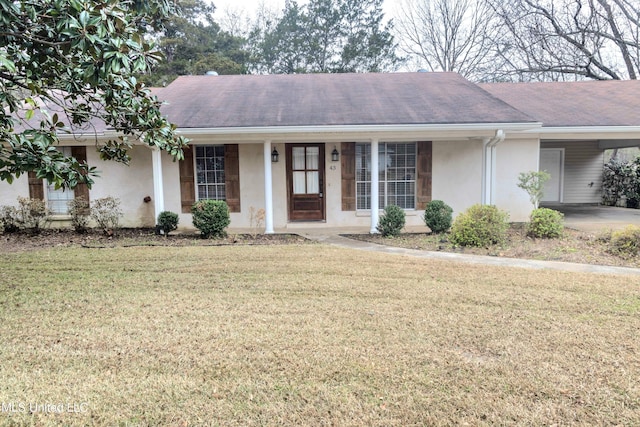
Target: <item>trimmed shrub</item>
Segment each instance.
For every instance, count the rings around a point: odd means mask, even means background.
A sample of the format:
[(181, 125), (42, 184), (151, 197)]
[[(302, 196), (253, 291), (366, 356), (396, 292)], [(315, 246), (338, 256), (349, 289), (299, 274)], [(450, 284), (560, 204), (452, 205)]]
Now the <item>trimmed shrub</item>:
[(68, 202), (69, 214), (71, 217), (71, 222), (73, 227), (77, 233), (83, 233), (87, 232), (90, 215), (89, 203), (87, 199), (83, 197), (78, 197)]
[(230, 224), (230, 215), (228, 207), (225, 201), (211, 200), (204, 200), (196, 202), (192, 207), (193, 224), (201, 233), (202, 238), (214, 237), (214, 238), (226, 236), (225, 228)]
[(628, 225), (624, 230), (615, 231), (611, 234), (610, 247), (610, 252), (623, 258), (632, 258), (636, 256), (640, 253), (640, 227), (632, 225)]
[(18, 205), (17, 214), (18, 226), (22, 229), (24, 229), (34, 233), (39, 233), (47, 220), (49, 215), (49, 211), (44, 200), (21, 197), (18, 197)]
[(509, 226), (507, 213), (498, 209), (496, 206), (476, 204), (472, 206), (463, 213), (457, 216), (452, 225), (450, 237), (451, 242), (457, 245), (464, 246), (486, 247), (496, 244), (501, 244), (506, 241), (507, 233)]
[(19, 231), (20, 227), (19, 228), (18, 212), (16, 208), (12, 206), (0, 206), (0, 226), (3, 232), (15, 232)]
[(385, 207), (384, 212), (380, 219), (376, 228), (384, 237), (396, 237), (400, 235), (401, 231), (405, 224), (405, 213), (403, 209), (395, 205), (389, 205)]
[(564, 225), (564, 214), (555, 210), (546, 208), (539, 208), (532, 211), (529, 222), (526, 227), (527, 233), (530, 236), (540, 238), (557, 238), (562, 236)]
[(438, 234), (448, 231), (451, 227), (453, 209), (441, 200), (433, 200), (427, 204), (423, 218), (426, 225), (433, 233)]
[(157, 220), (157, 224), (162, 231), (163, 231), (166, 237), (171, 231), (176, 230), (178, 225), (179, 220), (179, 216), (175, 213), (170, 211), (162, 211), (158, 216)]
[(120, 208), (120, 203), (119, 199), (110, 196), (94, 200), (92, 204), (90, 216), (96, 223), (99, 228), (107, 235), (113, 235), (114, 231), (119, 227), (119, 221), (123, 214)]

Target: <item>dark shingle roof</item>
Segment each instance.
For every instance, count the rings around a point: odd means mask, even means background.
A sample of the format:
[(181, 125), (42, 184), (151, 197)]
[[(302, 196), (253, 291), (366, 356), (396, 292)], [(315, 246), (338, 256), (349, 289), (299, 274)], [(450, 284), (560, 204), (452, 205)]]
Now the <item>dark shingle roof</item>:
[(558, 82), (509, 83), (489, 83), (479, 85), (485, 90), (543, 123), (543, 127), (606, 126), (640, 126), (640, 81), (632, 80), (630, 81), (604, 81)]
[(163, 113), (180, 128), (221, 128), (244, 127), (370, 125), (431, 124), (530, 123), (536, 121), (455, 73), (393, 73), (377, 74), (364, 74), (243, 75), (219, 76), (182, 76), (157, 93), (169, 104), (163, 107)]

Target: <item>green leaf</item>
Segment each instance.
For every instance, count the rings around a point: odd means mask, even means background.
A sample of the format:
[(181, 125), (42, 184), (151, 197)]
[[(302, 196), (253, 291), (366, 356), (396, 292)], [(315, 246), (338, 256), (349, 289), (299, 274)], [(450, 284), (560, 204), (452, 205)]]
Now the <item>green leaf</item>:
[(78, 20), (79, 22), (82, 27), (86, 27), (89, 21), (90, 16), (88, 12), (85, 10), (83, 10), (80, 14)]

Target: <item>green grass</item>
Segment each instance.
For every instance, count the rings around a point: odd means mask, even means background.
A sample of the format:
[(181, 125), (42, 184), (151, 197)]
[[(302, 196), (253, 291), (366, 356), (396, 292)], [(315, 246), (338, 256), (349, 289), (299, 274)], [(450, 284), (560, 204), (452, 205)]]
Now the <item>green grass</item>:
[[(17, 413), (0, 413), (0, 425), (392, 425), (640, 425), (640, 315), (640, 284), (636, 278), (473, 266), (346, 250), (320, 245), (251, 247), (138, 247), (103, 249), (62, 249), (3, 254), (0, 266), (0, 401), (5, 409), (14, 402)], [(78, 413), (21, 413), (19, 405), (50, 404), (77, 404)]]

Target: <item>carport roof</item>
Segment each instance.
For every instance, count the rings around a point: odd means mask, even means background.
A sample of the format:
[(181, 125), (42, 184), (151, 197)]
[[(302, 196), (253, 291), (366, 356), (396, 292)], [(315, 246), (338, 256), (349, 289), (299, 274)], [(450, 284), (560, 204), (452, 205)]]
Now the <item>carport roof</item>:
[(542, 123), (544, 127), (595, 127), (618, 126), (640, 126), (640, 81), (635, 80), (621, 81), (611, 81), (551, 82), (509, 83), (488, 83), (478, 85), (483, 89)]
[(535, 123), (534, 119), (455, 73), (365, 73), (359, 74), (244, 75), (214, 76), (182, 76), (166, 87), (156, 91), (157, 95), (168, 103), (162, 108), (163, 114), (180, 128), (226, 128), (311, 126), (403, 125)]

